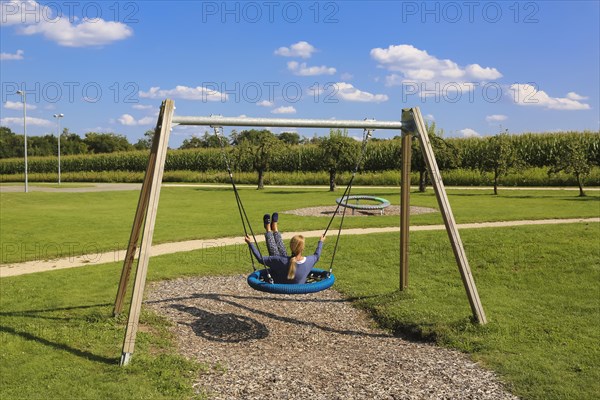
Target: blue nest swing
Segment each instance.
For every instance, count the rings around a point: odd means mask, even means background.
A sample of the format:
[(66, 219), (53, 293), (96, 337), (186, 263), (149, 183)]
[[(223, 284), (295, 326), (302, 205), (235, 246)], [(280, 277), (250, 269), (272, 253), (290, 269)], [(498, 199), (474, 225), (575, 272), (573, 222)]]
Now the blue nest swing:
[(247, 279), (248, 284), (254, 289), (259, 291), (277, 294), (286, 294), (290, 295), (297, 294), (305, 294), (318, 292), (329, 288), (335, 283), (335, 276), (327, 271), (314, 268), (308, 276), (307, 282), (303, 284), (291, 284), (269, 283), (269, 276), (268, 269), (258, 270), (250, 274)]

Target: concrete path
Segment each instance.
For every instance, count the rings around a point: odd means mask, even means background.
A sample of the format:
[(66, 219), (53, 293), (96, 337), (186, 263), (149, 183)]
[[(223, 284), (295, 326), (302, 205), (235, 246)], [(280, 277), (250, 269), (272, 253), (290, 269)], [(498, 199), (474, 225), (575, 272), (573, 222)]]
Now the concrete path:
[[(123, 261), (125, 256), (126, 250), (118, 250), (104, 253), (80, 255), (52, 260), (37, 260), (20, 263), (0, 265), (0, 278), (47, 271)], [(152, 246), (151, 256), (155, 256), (230, 245), (244, 245), (244, 237), (227, 237), (223, 238), (164, 243)], [(556, 219), (534, 220), (525, 220), (477, 223), (458, 224), (458, 229), (472, 229), (496, 227), (506, 227), (530, 225), (541, 225), (600, 222), (600, 217), (593, 218)], [(343, 235), (359, 235), (375, 233), (399, 232), (399, 227), (383, 227), (385, 228), (347, 229), (343, 231)], [(410, 226), (410, 231), (424, 231), (445, 230), (445, 225)], [(294, 234), (298, 233), (308, 237), (318, 237), (322, 234), (322, 230), (288, 233), (283, 234), (283, 239), (290, 239)], [(257, 238), (260, 242), (265, 240), (260, 234)]]
[[(88, 192), (119, 191), (135, 190), (139, 191), (141, 188), (141, 183), (81, 183), (90, 186), (82, 187), (71, 187), (67, 186), (60, 188), (46, 186), (35, 183), (30, 183), (29, 190), (32, 192), (71, 192), (75, 193)], [(510, 190), (555, 191), (578, 191), (577, 187), (499, 187), (500, 191)], [(195, 187), (216, 188), (230, 187), (230, 184), (209, 184), (163, 183), (162, 187), (167, 188), (191, 188)], [(328, 189), (327, 185), (313, 185), (309, 186), (297, 185), (267, 185), (266, 188), (313, 189)], [(0, 193), (21, 193), (25, 190), (22, 185), (0, 185)], [(493, 190), (493, 187), (474, 186), (470, 187), (459, 187), (449, 186), (445, 189), (452, 190)], [(353, 186), (354, 189), (395, 189), (399, 190), (399, 186)], [(237, 184), (237, 188), (255, 188), (257, 185)], [(600, 191), (598, 187), (585, 188), (586, 191)], [(410, 188), (416, 190), (416, 185)]]
[[(29, 183), (29, 192), (70, 192), (74, 193), (91, 192), (118, 191), (141, 190), (141, 184), (135, 183), (90, 183), (92, 184), (82, 183), (83, 187), (69, 187), (68, 185), (60, 188)], [(0, 185), (0, 193), (24, 193), (24, 186), (20, 185)]]

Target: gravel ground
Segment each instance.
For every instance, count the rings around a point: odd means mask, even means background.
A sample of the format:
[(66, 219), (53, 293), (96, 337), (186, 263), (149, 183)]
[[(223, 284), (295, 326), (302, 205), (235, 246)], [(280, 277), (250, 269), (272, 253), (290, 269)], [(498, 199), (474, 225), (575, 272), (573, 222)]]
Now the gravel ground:
[[(284, 214), (290, 214), (302, 216), (319, 216), (330, 217), (335, 212), (336, 206), (323, 206), (319, 207), (310, 207), (281, 212)], [(346, 211), (346, 217), (359, 216), (370, 216), (381, 215), (381, 210), (354, 210), (354, 215), (351, 209)], [(410, 215), (414, 215), (437, 212), (434, 208), (410, 206)], [(395, 206), (391, 205), (384, 209), (384, 215), (400, 215), (400, 206)], [(344, 209), (341, 208), (338, 212), (340, 216)]]
[(209, 365), (209, 370), (200, 374), (194, 385), (198, 393), (209, 393), (213, 399), (337, 399), (343, 400), (384, 399), (517, 399), (506, 391), (493, 373), (483, 369), (459, 352), (397, 338), (375, 327), (373, 321), (363, 312), (354, 308), (335, 290), (293, 297), (278, 296), (254, 291), (247, 286), (244, 276), (176, 279), (153, 284), (145, 305), (172, 321), (180, 352), (187, 357)]

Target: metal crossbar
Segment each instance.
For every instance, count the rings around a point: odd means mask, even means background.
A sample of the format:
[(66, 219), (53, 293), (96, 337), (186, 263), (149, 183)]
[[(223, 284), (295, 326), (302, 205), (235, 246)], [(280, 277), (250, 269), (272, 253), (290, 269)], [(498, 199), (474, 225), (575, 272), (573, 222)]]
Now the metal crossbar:
[(265, 118), (232, 117), (212, 116), (205, 117), (189, 116), (174, 116), (172, 121), (173, 125), (230, 126), (281, 127), (316, 128), (337, 128), (360, 129), (383, 129), (398, 130), (402, 128), (402, 122), (398, 121), (378, 121), (370, 119), (364, 120), (341, 120), (319, 119), (287, 119)]

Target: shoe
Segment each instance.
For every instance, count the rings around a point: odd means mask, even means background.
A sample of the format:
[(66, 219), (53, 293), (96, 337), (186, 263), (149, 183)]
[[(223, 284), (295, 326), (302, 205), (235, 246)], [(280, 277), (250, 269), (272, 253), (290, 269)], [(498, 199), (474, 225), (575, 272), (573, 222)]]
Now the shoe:
[(272, 222), (278, 222), (278, 213), (276, 212), (272, 214)]
[(270, 216), (269, 214), (265, 214), (263, 217), (263, 221), (265, 226), (270, 224), (271, 220)]

